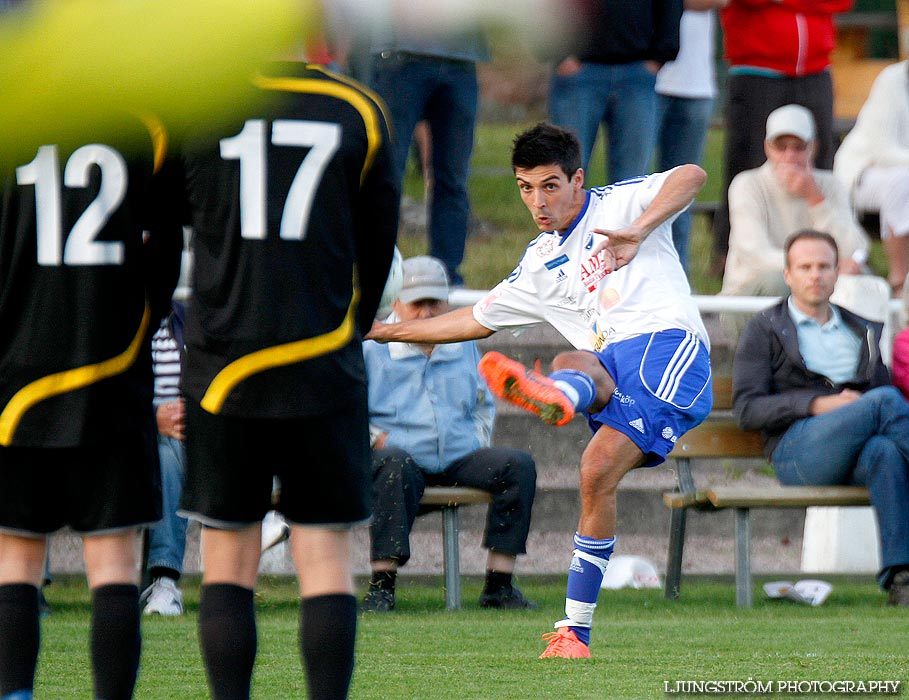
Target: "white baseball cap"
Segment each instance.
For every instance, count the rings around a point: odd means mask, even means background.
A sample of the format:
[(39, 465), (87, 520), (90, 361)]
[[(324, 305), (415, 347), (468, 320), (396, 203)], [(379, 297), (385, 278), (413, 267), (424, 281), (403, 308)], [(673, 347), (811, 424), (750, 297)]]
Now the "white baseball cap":
[(403, 283), (397, 298), (402, 302), (409, 303), (423, 299), (431, 299), (447, 301), (449, 297), (449, 285), (447, 272), (442, 262), (436, 258), (429, 256), (417, 256), (403, 260)]
[(803, 106), (794, 104), (789, 104), (772, 111), (766, 121), (766, 141), (772, 141), (780, 136), (789, 135), (794, 136), (807, 143), (812, 141), (815, 136), (815, 123), (811, 112)]

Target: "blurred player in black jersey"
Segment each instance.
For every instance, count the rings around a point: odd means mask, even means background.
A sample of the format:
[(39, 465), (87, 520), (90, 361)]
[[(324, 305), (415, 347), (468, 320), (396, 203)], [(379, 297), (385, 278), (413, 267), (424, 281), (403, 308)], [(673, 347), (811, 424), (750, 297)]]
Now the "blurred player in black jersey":
[(290, 544), (299, 578), (301, 599), (300, 643), (312, 699), (346, 698), (353, 668), (356, 610), (351, 568), (351, 526), (368, 519), (370, 486), (366, 383), (360, 340), (374, 318), (393, 254), (399, 195), (390, 159), (388, 126), (380, 103), (356, 83), (308, 64), (284, 63), (271, 66), (256, 78), (253, 89), (266, 92), (271, 104), (225, 132), (197, 138), (184, 152), (185, 182), (194, 233), (194, 277), (186, 327), (187, 359), (182, 386), (186, 401), (187, 475), (181, 512), (202, 522), (203, 574), (199, 616), (200, 642), (213, 697), (218, 700), (249, 698), (257, 640), (252, 596), (260, 557), (260, 522), (272, 506), (273, 475), (280, 480), (280, 497), (275, 507), (292, 525)]
[(164, 133), (130, 116), (117, 127), (122, 140), (73, 145), (35, 143), (31, 162), (0, 164), (0, 504), (0, 697), (31, 700), (39, 645), (38, 586), (42, 583), (48, 534), (68, 525), (82, 535), (85, 565), (92, 596), (91, 655), (97, 699), (122, 700), (132, 697), (140, 655), (137, 533), (140, 526), (160, 519), (160, 486), (153, 414), (149, 339), (167, 308), (179, 273), (182, 232), (180, 216), (162, 203), (177, 196), (167, 188)]

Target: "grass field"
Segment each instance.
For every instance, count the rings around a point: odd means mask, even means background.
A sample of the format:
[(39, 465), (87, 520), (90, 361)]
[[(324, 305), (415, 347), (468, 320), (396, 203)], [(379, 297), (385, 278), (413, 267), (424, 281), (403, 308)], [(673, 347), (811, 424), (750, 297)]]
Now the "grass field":
[[(489, 289), (512, 271), (527, 244), (537, 233), (532, 221), (519, 196), (509, 164), (511, 144), (514, 135), (536, 122), (522, 123), (482, 123), (478, 126), (472, 160), (469, 187), (473, 214), (493, 227), (493, 234), (471, 236), (468, 242), (462, 271), (467, 288)], [(715, 294), (720, 290), (722, 279), (710, 274), (711, 242), (708, 218), (696, 215), (693, 219), (689, 255), (689, 278), (695, 294)], [(712, 129), (709, 134), (702, 165), (708, 174), (708, 180), (697, 199), (704, 201), (719, 201), (722, 192), (721, 161), (723, 134), (722, 129)], [(606, 183), (603, 145), (597, 142), (586, 180), (587, 186), (597, 186)], [(423, 185), (413, 158), (404, 185), (405, 194), (417, 200), (423, 199)], [(425, 253), (427, 249), (425, 237), (404, 236), (397, 243), (405, 257)], [(872, 240), (869, 265), (878, 274), (886, 276), (886, 259), (878, 240)]]
[[(465, 610), (446, 612), (439, 578), (401, 581), (396, 612), (360, 617), (356, 668), (351, 695), (352, 700), (418, 699), (569, 700), (665, 698), (663, 682), (700, 680), (775, 681), (907, 680), (907, 619), (905, 610), (887, 608), (872, 581), (857, 583), (834, 579), (834, 592), (820, 608), (758, 599), (752, 610), (734, 608), (732, 581), (686, 580), (681, 601), (665, 601), (660, 590), (602, 592), (592, 642), (593, 660), (537, 660), (545, 644), (539, 638), (562, 613), (564, 580), (526, 576), (520, 581), (523, 591), (541, 607), (533, 611), (487, 611), (476, 608), (480, 582), (465, 581)], [(87, 645), (88, 595), (80, 579), (64, 579), (47, 591), (55, 612), (44, 620), (36, 699), (64, 700), (91, 697)], [(188, 613), (180, 619), (143, 618), (143, 662), (136, 700), (201, 700), (208, 697), (196, 638), (197, 579), (185, 583)], [(264, 578), (258, 592), (259, 651), (252, 696), (257, 700), (307, 697), (297, 650), (297, 604), (295, 587), (290, 578)], [(844, 697), (807, 694), (798, 697)]]

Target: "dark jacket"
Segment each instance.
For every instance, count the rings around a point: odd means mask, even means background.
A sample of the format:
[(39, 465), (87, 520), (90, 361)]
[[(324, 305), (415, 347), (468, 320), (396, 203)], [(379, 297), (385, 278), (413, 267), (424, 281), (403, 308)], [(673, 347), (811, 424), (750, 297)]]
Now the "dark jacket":
[(676, 58), (679, 49), (682, 0), (577, 0), (571, 10), (576, 27), (571, 44), (557, 60), (573, 54), (583, 62), (609, 64), (623, 64), (646, 60), (652, 60), (662, 64)]
[(811, 401), (818, 396), (836, 394), (846, 387), (864, 392), (876, 387), (890, 384), (889, 375), (879, 353), (882, 324), (872, 322), (837, 306), (843, 322), (863, 341), (855, 378), (843, 384), (836, 384), (827, 377), (807, 369), (800, 352), (796, 327), (789, 315), (787, 301), (783, 301), (751, 318), (743, 332), (735, 354), (733, 385), (733, 409), (740, 428), (748, 430), (761, 430), (765, 440), (765, 454), (769, 459), (780, 438), (793, 423), (810, 415), (809, 409)]

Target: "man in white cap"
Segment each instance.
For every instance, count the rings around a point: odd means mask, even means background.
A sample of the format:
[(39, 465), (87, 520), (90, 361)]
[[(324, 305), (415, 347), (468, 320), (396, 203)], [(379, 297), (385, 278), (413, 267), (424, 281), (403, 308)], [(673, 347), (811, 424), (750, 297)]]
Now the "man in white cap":
[(799, 105), (789, 104), (772, 111), (767, 119), (764, 146), (767, 161), (758, 168), (741, 172), (733, 179), (728, 192), (731, 225), (729, 247), (721, 294), (733, 295), (781, 296), (789, 294), (783, 278), (785, 240), (802, 228), (827, 232), (836, 240), (840, 255), (839, 274), (859, 274), (863, 269), (869, 245), (868, 238), (857, 221), (850, 205), (848, 192), (830, 171), (815, 169), (813, 165), (816, 151), (815, 124), (811, 111)]
[[(492, 494), (483, 545), (488, 551), (485, 585), (479, 601), (482, 608), (535, 608), (511, 581), (517, 555), (525, 553), (536, 483), (535, 462), (529, 454), (515, 449), (490, 447), (495, 410), (493, 396), (476, 368), (481, 356), (473, 341), (440, 345), (394, 342), (383, 344), (368, 340), (363, 347), (367, 373), (373, 476), (373, 517), (370, 529), (372, 579), (360, 607), (363, 612), (387, 612), (395, 607), (396, 572), (410, 559), (409, 537), (425, 486), (464, 486), (484, 489)], [(449, 285), (446, 269), (439, 259), (420, 255), (403, 261), (403, 283), (389, 321), (404, 321), (437, 317), (448, 310)]]

